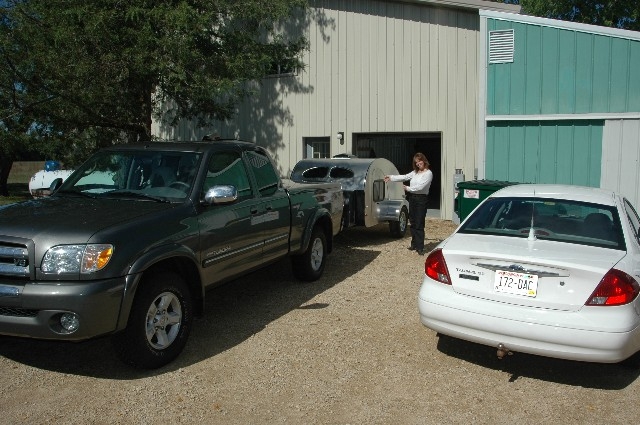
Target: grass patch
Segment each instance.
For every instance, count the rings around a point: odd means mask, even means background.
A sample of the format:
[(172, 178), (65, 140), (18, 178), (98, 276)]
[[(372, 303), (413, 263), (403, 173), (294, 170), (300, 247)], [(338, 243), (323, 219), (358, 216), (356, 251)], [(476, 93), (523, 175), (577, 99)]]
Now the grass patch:
[(33, 175), (44, 168), (44, 161), (17, 161), (14, 162), (9, 175), (8, 179), (8, 183), (28, 183)]
[(9, 196), (0, 196), (0, 205), (4, 205), (22, 201), (32, 199), (28, 187), (28, 183), (8, 183)]
[(9, 196), (0, 196), (0, 205), (4, 205), (22, 201), (32, 199), (28, 187), (29, 182), (32, 176), (38, 171), (43, 169), (44, 161), (26, 161), (22, 162), (18, 161), (13, 163), (13, 165), (7, 181)]

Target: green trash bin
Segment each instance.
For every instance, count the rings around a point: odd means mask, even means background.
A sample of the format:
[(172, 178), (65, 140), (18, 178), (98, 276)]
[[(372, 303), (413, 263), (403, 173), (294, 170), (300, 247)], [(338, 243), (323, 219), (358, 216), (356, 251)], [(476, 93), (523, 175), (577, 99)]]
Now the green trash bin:
[(520, 184), (515, 182), (486, 180), (473, 180), (471, 181), (465, 181), (458, 183), (457, 209), (455, 209), (461, 221), (462, 221), (485, 199), (498, 190), (511, 185)]

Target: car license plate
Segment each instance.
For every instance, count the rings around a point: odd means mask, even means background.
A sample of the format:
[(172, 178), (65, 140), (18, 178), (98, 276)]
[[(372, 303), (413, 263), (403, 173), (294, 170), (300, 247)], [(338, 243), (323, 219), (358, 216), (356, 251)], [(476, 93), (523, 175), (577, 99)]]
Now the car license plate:
[(538, 276), (530, 274), (501, 270), (497, 270), (495, 275), (494, 286), (495, 291), (530, 297), (536, 297), (537, 293)]

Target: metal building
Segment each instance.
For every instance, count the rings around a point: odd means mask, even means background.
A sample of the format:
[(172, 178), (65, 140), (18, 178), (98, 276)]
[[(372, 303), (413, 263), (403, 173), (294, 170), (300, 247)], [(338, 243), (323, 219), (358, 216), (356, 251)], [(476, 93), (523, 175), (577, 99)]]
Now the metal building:
[(520, 182), (561, 183), (600, 187), (616, 190), (626, 195), (637, 208), (640, 204), (640, 32), (635, 32), (500, 12), (480, 11), (480, 18), (480, 95), (479, 142), (477, 154), (479, 178)]
[(301, 70), (280, 69), (277, 74), (256, 84), (258, 96), (243, 102), (234, 121), (221, 123), (214, 128), (198, 129), (188, 121), (170, 129), (157, 122), (153, 124), (154, 135), (168, 140), (194, 140), (211, 133), (254, 141), (270, 150), (285, 176), (289, 175), (296, 162), (305, 158), (350, 154), (362, 157), (383, 157), (391, 160), (402, 174), (410, 171), (413, 153), (425, 152), (435, 176), (430, 195), (430, 213), (445, 219), (453, 218), (454, 171), (459, 168), (468, 178), (473, 178), (477, 168), (479, 133), (479, 68), (480, 10), (519, 12), (519, 6), (480, 0), (311, 0), (309, 14), (302, 19), (293, 20), (287, 32), (303, 31), (311, 45), (304, 57), (305, 68)]

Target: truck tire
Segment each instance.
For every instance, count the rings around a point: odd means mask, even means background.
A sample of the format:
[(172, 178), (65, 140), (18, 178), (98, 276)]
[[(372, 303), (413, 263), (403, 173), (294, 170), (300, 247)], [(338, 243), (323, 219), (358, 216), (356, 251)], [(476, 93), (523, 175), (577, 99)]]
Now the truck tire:
[(121, 332), (114, 335), (112, 340), (115, 349), (122, 361), (137, 368), (148, 369), (154, 369), (164, 366), (176, 358), (181, 352), (186, 344), (189, 335), (192, 322), (192, 306), (191, 295), (183, 278), (177, 274), (172, 272), (152, 274), (143, 278), (133, 303), (127, 327)]
[(390, 231), (393, 237), (400, 238), (405, 236), (408, 224), (408, 211), (406, 207), (402, 207), (400, 212), (398, 221), (393, 221), (389, 222)]
[(307, 249), (303, 254), (292, 257), (292, 267), (294, 276), (299, 280), (308, 281), (314, 281), (318, 279), (322, 276), (326, 261), (327, 251), (326, 237), (324, 233), (320, 228), (316, 227), (313, 231)]

